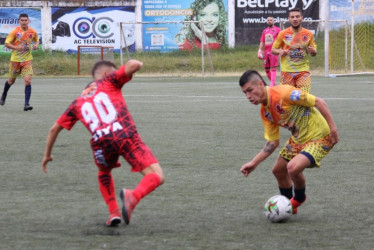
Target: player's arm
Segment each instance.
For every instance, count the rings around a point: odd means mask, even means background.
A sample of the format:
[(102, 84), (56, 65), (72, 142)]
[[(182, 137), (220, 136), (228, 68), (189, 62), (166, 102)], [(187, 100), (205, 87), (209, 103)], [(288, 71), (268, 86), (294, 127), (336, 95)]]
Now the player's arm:
[(337, 127), (332, 117), (331, 112), (330, 112), (327, 104), (323, 99), (316, 97), (315, 98), (315, 106), (320, 112), (327, 122), (330, 129), (330, 135), (329, 135), (331, 143), (334, 145), (339, 142), (339, 135), (337, 129)]
[(317, 55), (317, 46), (314, 40), (314, 38), (312, 35), (311, 41), (308, 47), (307, 46), (307, 50), (308, 54), (309, 54), (313, 57)]
[(114, 77), (111, 74), (106, 77), (110, 77), (110, 81), (114, 87), (118, 88), (122, 88), (125, 83), (129, 82), (132, 78), (134, 73), (141, 69), (141, 68), (143, 64), (142, 62), (137, 60), (132, 59), (128, 61), (123, 65), (115, 72)]
[(283, 49), (283, 41), (281, 37), (281, 35), (278, 35), (274, 43), (273, 44), (271, 51), (272, 54), (275, 55), (285, 56), (289, 54), (289, 50), (287, 50)]
[(128, 77), (130, 77), (136, 72), (142, 68), (143, 62), (137, 60), (131, 59), (125, 65), (125, 72)]
[(39, 46), (39, 39), (37, 35), (36, 35), (34, 39), (34, 43), (32, 48), (33, 50), (37, 50)]
[(14, 40), (15, 42), (16, 35), (14, 30), (10, 32), (7, 37), (5, 41), (4, 46), (9, 49), (21, 51), (25, 48), (21, 45), (13, 45)]
[(259, 47), (257, 56), (259, 59), (263, 59), (263, 55), (262, 52), (263, 54), (264, 42), (261, 41)]
[(47, 138), (46, 145), (42, 162), (42, 167), (44, 172), (47, 173), (47, 164), (48, 162), (53, 160), (53, 156), (51, 155), (53, 146), (59, 134), (63, 129), (63, 127), (56, 123), (50, 128)]
[(249, 162), (243, 165), (240, 170), (246, 178), (261, 162), (262, 162), (271, 155), (274, 151), (279, 145), (279, 140), (274, 140), (276, 141), (267, 141), (263, 149)]
[(262, 55), (263, 51), (265, 42), (265, 35), (263, 30), (260, 40), (260, 43), (257, 56), (259, 59), (263, 59), (263, 53)]
[(285, 56), (289, 54), (289, 50), (287, 50), (285, 49), (272, 47), (271, 52), (274, 56), (275, 55)]

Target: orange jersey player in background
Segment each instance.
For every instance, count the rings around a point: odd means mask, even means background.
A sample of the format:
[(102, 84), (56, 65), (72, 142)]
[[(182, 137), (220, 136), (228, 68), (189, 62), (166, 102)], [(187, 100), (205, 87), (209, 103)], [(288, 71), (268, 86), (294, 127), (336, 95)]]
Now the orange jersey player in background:
[(0, 99), (0, 105), (4, 105), (7, 95), (9, 89), (15, 82), (16, 78), (20, 75), (24, 78), (25, 86), (25, 96), (24, 111), (32, 110), (33, 108), (29, 103), (31, 95), (31, 80), (33, 73), (32, 65), (31, 63), (33, 58), (32, 55), (31, 50), (37, 50), (39, 45), (39, 39), (36, 31), (28, 26), (29, 22), (28, 14), (20, 14), (19, 18), (19, 22), (20, 26), (11, 31), (8, 35), (5, 42), (5, 47), (12, 49), (12, 50), (9, 68), (9, 77), (4, 86), (4, 90)]
[(303, 28), (301, 25), (303, 18), (301, 10), (297, 8), (290, 10), (288, 19), (291, 25), (292, 26), (280, 32), (272, 47), (272, 53), (281, 56), (281, 84), (287, 84), (301, 89), (309, 93), (311, 89), (310, 83), (309, 60), (308, 54), (315, 57), (317, 54), (317, 48), (313, 34), (310, 30)]

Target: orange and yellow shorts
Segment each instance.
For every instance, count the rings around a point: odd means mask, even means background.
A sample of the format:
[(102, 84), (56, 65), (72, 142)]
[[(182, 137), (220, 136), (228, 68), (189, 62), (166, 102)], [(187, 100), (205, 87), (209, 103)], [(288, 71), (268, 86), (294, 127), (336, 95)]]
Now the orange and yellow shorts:
[(309, 141), (304, 144), (299, 144), (295, 142), (292, 138), (289, 139), (279, 153), (282, 158), (289, 161), (293, 158), (298, 154), (302, 154), (306, 156), (310, 160), (311, 164), (310, 168), (316, 167), (320, 167), (320, 163), (323, 158), (327, 156), (330, 151), (333, 147), (329, 139), (329, 136), (326, 137)]
[(33, 75), (32, 63), (31, 62), (33, 61), (18, 62), (10, 61), (9, 66), (9, 78), (13, 78), (14, 79), (18, 77), (20, 74), (23, 78), (24, 77), (28, 75)]
[(280, 84), (285, 84), (293, 86), (302, 90), (308, 93), (310, 93), (311, 87), (311, 77), (310, 72), (306, 71), (302, 71), (300, 72), (281, 72), (281, 75)]

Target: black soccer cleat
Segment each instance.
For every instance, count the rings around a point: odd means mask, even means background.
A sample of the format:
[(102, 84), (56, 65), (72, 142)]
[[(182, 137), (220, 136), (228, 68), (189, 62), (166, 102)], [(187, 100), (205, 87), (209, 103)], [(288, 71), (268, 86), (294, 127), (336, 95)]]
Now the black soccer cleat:
[(0, 105), (2, 105), (2, 107), (5, 103), (5, 98), (1, 98), (0, 101)]
[(28, 111), (33, 109), (33, 107), (27, 104), (27, 105), (24, 106), (24, 111)]

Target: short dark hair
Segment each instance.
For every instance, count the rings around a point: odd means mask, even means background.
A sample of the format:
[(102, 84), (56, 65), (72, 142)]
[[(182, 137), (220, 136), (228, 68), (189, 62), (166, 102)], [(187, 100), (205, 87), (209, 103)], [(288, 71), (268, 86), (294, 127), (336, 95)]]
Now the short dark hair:
[(265, 86), (267, 86), (267, 84), (259, 73), (255, 70), (247, 70), (247, 71), (243, 73), (239, 80), (239, 84), (242, 88), (246, 83), (251, 82), (255, 80), (262, 81)]
[(298, 12), (302, 15), (300, 16), (303, 16), (302, 10), (299, 8), (294, 8), (289, 10), (289, 14), (292, 12)]
[(101, 60), (103, 61), (99, 61), (95, 63), (93, 67), (91, 72), (93, 77), (94, 77), (95, 73), (100, 67), (105, 66), (110, 67), (117, 68), (115, 64), (113, 62), (109, 61)]
[(19, 15), (19, 20), (23, 17), (29, 18), (28, 14), (24, 13), (23, 13)]

